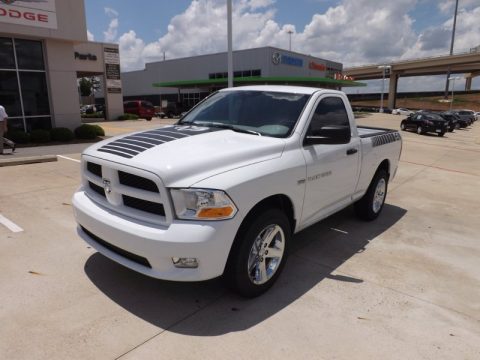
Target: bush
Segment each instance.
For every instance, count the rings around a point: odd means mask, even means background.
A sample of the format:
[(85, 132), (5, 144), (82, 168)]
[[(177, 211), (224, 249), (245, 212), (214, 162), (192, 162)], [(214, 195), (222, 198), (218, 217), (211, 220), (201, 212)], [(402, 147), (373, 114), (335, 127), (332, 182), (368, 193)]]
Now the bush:
[(127, 114), (122, 115), (118, 117), (118, 120), (138, 120), (139, 118), (139, 116), (138, 115), (126, 113)]
[(55, 141), (66, 142), (70, 141), (74, 139), (74, 135), (72, 131), (70, 129), (66, 128), (54, 128), (50, 130), (50, 135), (52, 140)]
[(16, 143), (23, 144), (29, 143), (30, 141), (30, 134), (24, 132), (19, 130), (10, 130), (12, 131), (8, 131), (5, 135), (5, 137), (11, 140)]
[(95, 131), (97, 136), (105, 136), (105, 134), (104, 130), (101, 126), (97, 125), (90, 125), (94, 127)]
[(31, 142), (36, 143), (46, 143), (50, 141), (51, 140), (50, 133), (48, 130), (40, 129), (35, 129), (37, 130), (32, 130), (30, 134), (30, 138)]
[(75, 129), (74, 131), (76, 138), (81, 139), (94, 139), (97, 137), (97, 133), (94, 126), (92, 125), (87, 124), (83, 124)]

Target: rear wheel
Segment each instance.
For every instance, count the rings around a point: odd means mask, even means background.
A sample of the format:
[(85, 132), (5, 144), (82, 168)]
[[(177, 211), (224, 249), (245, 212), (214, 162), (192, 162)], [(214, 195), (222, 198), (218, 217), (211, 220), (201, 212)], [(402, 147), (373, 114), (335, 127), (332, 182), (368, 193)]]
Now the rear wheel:
[(249, 297), (255, 297), (260, 295), (266, 291), (272, 286), (279, 276), (285, 264), (287, 256), (288, 245), (291, 235), (291, 230), (289, 221), (285, 214), (279, 209), (269, 209), (256, 216), (251, 217), (251, 221), (240, 229), (234, 244), (227, 266), (227, 279), (231, 288), (242, 296)]
[(365, 195), (353, 205), (357, 216), (361, 219), (367, 221), (371, 221), (377, 218), (383, 208), (387, 193), (388, 185), (388, 175), (386, 171), (380, 168), (375, 175)]
[(418, 126), (417, 129), (417, 133), (419, 134), (423, 134), (423, 128), (420, 126)]
[(438, 133), (439, 138), (440, 137), (443, 137), (445, 134), (445, 132), (440, 132), (442, 133)]
[(148, 121), (151, 121), (152, 119), (152, 117), (146, 117), (147, 122)]

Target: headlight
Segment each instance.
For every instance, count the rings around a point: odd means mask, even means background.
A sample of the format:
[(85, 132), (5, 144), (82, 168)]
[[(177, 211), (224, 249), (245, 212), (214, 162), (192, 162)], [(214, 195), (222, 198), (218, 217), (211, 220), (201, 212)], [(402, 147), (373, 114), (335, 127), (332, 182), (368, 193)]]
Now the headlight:
[(219, 190), (199, 189), (171, 189), (171, 194), (175, 209), (176, 215), (179, 219), (190, 220), (221, 220), (233, 218), (237, 212), (237, 209), (233, 202), (225, 192)]

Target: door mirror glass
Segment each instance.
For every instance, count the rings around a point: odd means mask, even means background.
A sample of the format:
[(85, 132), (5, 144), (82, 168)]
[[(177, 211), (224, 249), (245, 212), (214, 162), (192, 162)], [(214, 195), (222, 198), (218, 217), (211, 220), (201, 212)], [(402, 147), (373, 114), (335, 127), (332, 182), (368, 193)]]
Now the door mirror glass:
[(350, 126), (331, 125), (329, 126), (325, 126), (318, 130), (307, 135), (304, 142), (304, 145), (327, 144), (346, 144), (350, 142), (351, 136)]

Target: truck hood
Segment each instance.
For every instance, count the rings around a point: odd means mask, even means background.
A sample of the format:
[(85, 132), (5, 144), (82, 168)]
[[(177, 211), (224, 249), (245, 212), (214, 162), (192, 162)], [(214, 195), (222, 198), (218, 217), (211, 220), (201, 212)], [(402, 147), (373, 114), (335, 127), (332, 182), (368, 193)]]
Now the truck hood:
[(117, 137), (106, 140), (93, 145), (84, 151), (86, 155), (152, 172), (159, 175), (166, 187), (189, 187), (202, 180), (215, 175), (241, 167), (275, 158), (280, 157), (285, 146), (285, 140), (276, 138), (259, 136), (235, 132), (231, 130), (192, 126), (177, 126), (173, 125), (153, 130), (145, 131)]

